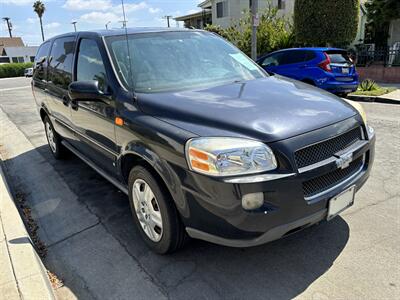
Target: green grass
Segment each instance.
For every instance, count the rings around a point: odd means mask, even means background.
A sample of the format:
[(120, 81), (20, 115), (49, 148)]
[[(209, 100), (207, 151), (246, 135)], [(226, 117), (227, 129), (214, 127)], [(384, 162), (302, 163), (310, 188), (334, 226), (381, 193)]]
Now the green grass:
[(359, 89), (356, 91), (350, 94), (351, 95), (356, 95), (373, 96), (380, 96), (391, 92), (397, 89), (393, 87), (379, 87), (378, 89), (370, 91), (363, 91)]

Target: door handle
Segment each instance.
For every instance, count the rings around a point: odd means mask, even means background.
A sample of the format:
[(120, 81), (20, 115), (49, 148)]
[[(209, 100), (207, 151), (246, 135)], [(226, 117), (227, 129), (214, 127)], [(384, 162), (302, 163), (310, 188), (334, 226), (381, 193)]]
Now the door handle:
[(79, 106), (77, 101), (73, 100), (71, 102), (70, 100), (71, 108), (76, 111), (77, 111)]
[(62, 101), (65, 106), (68, 106), (70, 102), (70, 101), (66, 96), (64, 97), (63, 97)]

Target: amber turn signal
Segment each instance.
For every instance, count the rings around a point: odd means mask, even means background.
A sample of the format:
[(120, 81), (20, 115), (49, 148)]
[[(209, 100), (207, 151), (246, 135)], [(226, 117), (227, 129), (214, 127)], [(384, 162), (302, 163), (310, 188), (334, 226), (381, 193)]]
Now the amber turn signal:
[(124, 124), (124, 122), (122, 118), (118, 117), (116, 117), (115, 120), (115, 124), (119, 126), (123, 126)]

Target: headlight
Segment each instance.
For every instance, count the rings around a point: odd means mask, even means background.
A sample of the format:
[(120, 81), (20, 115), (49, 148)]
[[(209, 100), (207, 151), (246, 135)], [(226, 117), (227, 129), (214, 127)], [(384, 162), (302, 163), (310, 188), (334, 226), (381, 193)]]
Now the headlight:
[(344, 100), (356, 109), (362, 118), (362, 119), (367, 130), (368, 138), (369, 139), (371, 139), (374, 135), (375, 134), (374, 129), (370, 126), (368, 125), (367, 118), (365, 111), (362, 106), (362, 105), (356, 102), (348, 100), (343, 98)]
[(229, 176), (256, 173), (272, 170), (277, 168), (277, 163), (274, 155), (271, 149), (263, 143), (252, 140), (239, 138), (217, 137), (205, 137), (203, 138), (195, 138), (188, 141), (186, 145), (186, 156), (190, 169), (197, 172), (213, 176)]
[(362, 106), (362, 105), (356, 102), (343, 98), (342, 99), (344, 100), (356, 109), (362, 118), (362, 119), (364, 122), (365, 126), (367, 126), (367, 117), (365, 111)]

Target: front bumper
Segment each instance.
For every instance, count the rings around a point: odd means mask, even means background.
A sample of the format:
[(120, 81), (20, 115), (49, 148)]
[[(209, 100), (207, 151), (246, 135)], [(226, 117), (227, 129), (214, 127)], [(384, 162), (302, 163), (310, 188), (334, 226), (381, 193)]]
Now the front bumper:
[[(227, 179), (220, 179), (212, 178), (191, 172), (187, 173), (182, 184), (182, 191), (187, 204), (186, 214), (182, 217), (189, 236), (219, 244), (236, 247), (246, 247), (258, 245), (277, 239), (326, 219), (328, 200), (354, 184), (358, 191), (368, 178), (373, 162), (375, 137), (373, 137), (357, 152), (356, 156), (365, 156), (363, 167), (352, 177), (342, 181), (324, 193), (310, 199), (305, 198), (303, 190), (303, 182), (309, 179), (331, 171), (338, 166), (333, 162), (311, 170), (299, 170), (290, 166), (295, 165), (291, 156), (293, 149), (299, 149), (303, 146), (311, 144), (321, 140), (321, 136), (334, 136), (339, 131), (353, 126), (361, 120), (352, 119), (309, 133), (271, 145), (278, 155), (283, 169), (281, 175), (287, 174), (278, 179), (243, 183), (233, 183)], [(244, 194), (264, 192), (264, 204), (260, 209), (253, 211), (245, 211), (241, 205), (241, 199)]]

